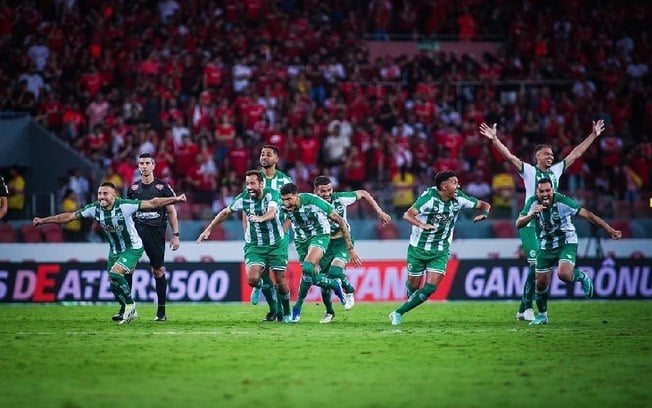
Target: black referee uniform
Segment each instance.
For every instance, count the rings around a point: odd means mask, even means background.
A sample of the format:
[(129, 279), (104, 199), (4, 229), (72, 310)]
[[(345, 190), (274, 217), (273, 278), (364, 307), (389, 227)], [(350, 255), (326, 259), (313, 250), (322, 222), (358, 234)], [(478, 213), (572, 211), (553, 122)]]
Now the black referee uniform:
[[(154, 209), (137, 211), (134, 215), (135, 226), (139, 235), (142, 239), (145, 252), (149, 258), (152, 270), (159, 269), (164, 266), (165, 244), (165, 234), (167, 227), (168, 219), (166, 206)], [(154, 178), (153, 182), (149, 184), (145, 184), (139, 181), (131, 185), (126, 196), (131, 199), (147, 200), (158, 197), (171, 197), (176, 195), (170, 186), (164, 181), (158, 178)], [(156, 320), (166, 320), (165, 307), (167, 284), (165, 274), (160, 278), (155, 277), (155, 280), (158, 303), (157, 315)], [(129, 274), (129, 280), (131, 280), (131, 274)]]
[(8, 204), (7, 201), (9, 194), (8, 188), (3, 177), (0, 174), (0, 198), (4, 198), (3, 203), (0, 203), (0, 219), (2, 219), (6, 213), (8, 208)]

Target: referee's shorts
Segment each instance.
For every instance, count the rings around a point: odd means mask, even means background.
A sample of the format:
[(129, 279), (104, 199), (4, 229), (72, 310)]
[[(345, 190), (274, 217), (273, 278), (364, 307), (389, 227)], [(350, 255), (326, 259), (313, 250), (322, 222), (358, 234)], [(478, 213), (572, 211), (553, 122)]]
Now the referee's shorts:
[(150, 261), (150, 266), (154, 269), (158, 269), (164, 265), (165, 245), (165, 238), (166, 226), (160, 227), (154, 227), (136, 224), (137, 231), (143, 242), (144, 249)]

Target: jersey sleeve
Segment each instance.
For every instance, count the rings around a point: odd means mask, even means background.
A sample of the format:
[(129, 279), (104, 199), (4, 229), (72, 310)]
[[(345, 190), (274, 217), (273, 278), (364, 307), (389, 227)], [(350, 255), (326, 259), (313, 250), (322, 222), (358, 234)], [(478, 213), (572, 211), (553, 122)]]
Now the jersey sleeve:
[(234, 212), (243, 211), (244, 207), (244, 194), (249, 194), (246, 192), (244, 192), (239, 194), (235, 197), (233, 201), (228, 207), (231, 212)]
[(131, 199), (135, 199), (135, 191), (137, 190), (138, 186), (138, 184), (133, 184), (127, 189), (127, 193), (126, 198)]
[(356, 191), (347, 191), (345, 192), (339, 192), (334, 194), (334, 199), (337, 198), (344, 207), (345, 207), (349, 206), (353, 204), (358, 200)]
[(316, 206), (330, 216), (331, 213), (335, 211), (334, 207), (329, 203), (314, 194), (307, 193), (302, 196), (302, 202), (305, 198), (305, 204), (310, 204)]
[(422, 207), (428, 203), (431, 199), (431, 197), (430, 188), (422, 193), (412, 205), (411, 208), (413, 208), (419, 212), (422, 212)]
[(142, 202), (141, 200), (127, 199), (116, 199), (116, 205), (119, 205), (122, 211), (125, 216), (130, 216), (139, 210)]
[(278, 209), (281, 205), (280, 206), (281, 201), (281, 197), (279, 192), (275, 190), (271, 189), (265, 192), (268, 194), (268, 199), (270, 208), (271, 207), (273, 207)]
[(95, 202), (86, 205), (75, 212), (76, 214), (76, 218), (94, 218), (98, 204)]
[(456, 198), (461, 208), (465, 208), (472, 209), (477, 207), (479, 201), (478, 199), (467, 194), (460, 190), (457, 191), (457, 196)]
[(166, 197), (174, 197), (177, 195), (176, 194), (172, 188), (168, 183), (164, 182), (162, 182), (163, 184), (162, 192), (161, 196)]
[(536, 170), (534, 166), (529, 163), (522, 161), (522, 167), (520, 172), (519, 170), (519, 175), (522, 177), (525, 182), (527, 182), (527, 180), (535, 180), (536, 174)]
[(575, 216), (578, 214), (582, 207), (578, 202), (571, 198), (563, 194), (559, 193), (555, 193), (554, 200), (559, 203), (560, 216), (563, 217), (567, 215)]
[(565, 160), (561, 160), (563, 161), (554, 164), (550, 169), (557, 179), (558, 180), (559, 180), (566, 169), (566, 164)]

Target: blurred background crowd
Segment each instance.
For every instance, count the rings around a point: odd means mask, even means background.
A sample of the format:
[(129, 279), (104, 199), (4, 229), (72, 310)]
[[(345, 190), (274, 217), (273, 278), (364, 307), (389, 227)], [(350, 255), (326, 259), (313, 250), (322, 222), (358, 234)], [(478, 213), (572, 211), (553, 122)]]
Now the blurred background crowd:
[[(399, 217), (420, 191), (431, 185), (434, 172), (447, 169), (457, 171), (465, 192), (493, 203), (496, 217), (510, 218), (518, 208), (522, 190), (520, 179), (478, 131), (481, 122), (498, 123), (499, 136), (517, 156), (532, 163), (535, 144), (551, 143), (560, 159), (591, 132), (592, 120), (604, 119), (607, 130), (562, 179), (561, 189), (582, 201), (593, 203), (604, 216), (637, 217), (647, 208), (652, 168), (652, 92), (649, 69), (652, 53), (649, 24), (652, 19), (650, 3), (570, 0), (559, 1), (401, 0), (183, 0), (0, 0), (0, 110), (26, 111), (51, 132), (102, 168), (103, 176), (124, 191), (138, 176), (136, 157), (146, 151), (156, 156), (156, 175), (190, 196), (192, 213), (180, 213), (181, 218), (208, 218), (241, 191), (244, 172), (257, 166), (261, 145), (274, 143), (281, 151), (280, 169), (292, 176), (303, 191), (309, 191), (315, 175), (329, 175), (338, 189), (367, 189)], [(61, 177), (57, 201), (63, 210), (89, 201), (99, 181), (72, 169)], [(397, 40), (431, 45), (416, 52), (384, 56), (371, 55), (368, 43)], [(495, 42), (491, 52), (468, 54), (440, 49), (436, 41)], [(21, 173), (15, 168), (7, 175), (9, 186)]]

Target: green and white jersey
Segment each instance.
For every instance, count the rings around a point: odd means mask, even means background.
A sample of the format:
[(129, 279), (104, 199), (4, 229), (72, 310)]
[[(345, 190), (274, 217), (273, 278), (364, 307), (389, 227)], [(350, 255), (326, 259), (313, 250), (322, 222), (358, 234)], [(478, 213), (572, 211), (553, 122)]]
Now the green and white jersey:
[[(350, 230), (348, 222), (346, 207), (347, 207), (353, 204), (357, 201), (357, 196), (356, 192), (352, 191), (348, 191), (344, 192), (336, 192), (332, 193), (331, 198), (331, 204), (334, 208), (338, 215), (339, 215), (343, 218)], [(337, 234), (340, 230), (340, 227), (338, 223), (329, 218), (331, 229), (331, 235)]]
[(329, 215), (334, 212), (334, 207), (329, 203), (314, 194), (306, 193), (299, 193), (300, 203), (298, 208), (292, 211), (283, 208), (284, 213), (291, 220), (295, 240), (300, 242), (305, 241), (312, 237), (331, 233), (331, 229), (329, 221)]
[[(577, 215), (582, 207), (575, 200), (560, 193), (554, 193), (552, 204), (549, 208), (546, 208), (534, 217), (536, 232), (540, 242), (540, 249), (554, 249), (562, 246), (566, 244), (574, 244), (578, 243), (578, 239), (575, 227), (571, 221), (571, 217)], [(524, 208), (520, 214), (525, 215), (529, 214), (532, 210), (534, 206), (538, 204), (538, 200), (536, 196), (530, 198), (526, 203)]]
[[(522, 167), (519, 174), (524, 183), (525, 191), (525, 201), (534, 196), (535, 196), (538, 180), (545, 178), (549, 178), (552, 182), (553, 189), (557, 191), (560, 179), (565, 169), (565, 162), (563, 159), (562, 161), (554, 164), (546, 171), (541, 171), (539, 168), (528, 163), (522, 162)], [(526, 226), (533, 226), (533, 223), (530, 223)]]
[(109, 241), (110, 247), (110, 252), (114, 254), (120, 253), (128, 249), (139, 249), (143, 247), (143, 243), (137, 232), (132, 215), (139, 210), (142, 201), (129, 199), (116, 198), (113, 207), (109, 210), (105, 210), (101, 208), (99, 201), (91, 203), (76, 211), (77, 218), (89, 218), (97, 221), (105, 233)]
[(449, 249), (452, 238), (455, 223), (462, 208), (476, 208), (478, 203), (477, 199), (466, 194), (458, 189), (456, 196), (448, 201), (444, 201), (435, 187), (430, 187), (419, 196), (416, 201), (411, 207), (417, 210), (417, 217), (421, 222), (435, 226), (434, 230), (425, 230), (413, 225), (409, 243), (412, 246), (427, 251), (437, 250), (438, 251), (445, 251)]
[(268, 179), (263, 172), (263, 182), (265, 188), (270, 188), (279, 192), (282, 186), (288, 183), (292, 183), (293, 181), (291, 177), (280, 171), (276, 169), (274, 176)]
[[(280, 216), (280, 206), (281, 198), (279, 192), (269, 188), (263, 188), (263, 194), (261, 199), (251, 198), (248, 192), (245, 191), (237, 195), (229, 208), (232, 212), (243, 211), (247, 216), (247, 226), (244, 235), (246, 244), (252, 244), (258, 246), (273, 246), (278, 244), (283, 239), (284, 233)], [(269, 208), (277, 208), (277, 214), (272, 220), (260, 223), (258, 222), (249, 222), (248, 217), (250, 215), (262, 216), (267, 212)]]

